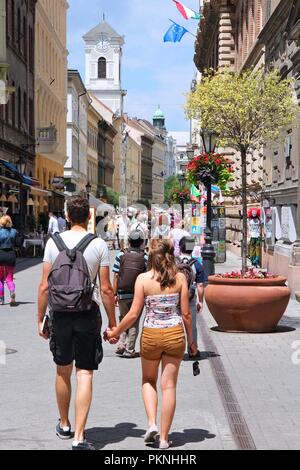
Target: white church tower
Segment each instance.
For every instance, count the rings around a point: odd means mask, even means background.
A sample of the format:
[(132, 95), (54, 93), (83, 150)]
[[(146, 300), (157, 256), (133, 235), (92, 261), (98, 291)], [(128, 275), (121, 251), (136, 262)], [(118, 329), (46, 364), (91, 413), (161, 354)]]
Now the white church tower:
[(88, 91), (110, 108), (116, 115), (122, 115), (123, 111), (123, 103), (126, 93), (122, 88), (121, 78), (122, 62), (122, 47), (125, 43), (124, 36), (120, 36), (105, 20), (103, 16), (103, 21), (84, 36), (86, 65), (85, 68), (85, 85)]

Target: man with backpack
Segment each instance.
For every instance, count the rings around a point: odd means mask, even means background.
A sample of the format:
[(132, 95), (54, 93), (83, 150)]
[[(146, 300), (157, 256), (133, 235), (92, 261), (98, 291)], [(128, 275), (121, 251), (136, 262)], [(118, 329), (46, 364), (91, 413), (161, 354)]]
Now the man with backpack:
[[(134, 230), (129, 235), (129, 246), (128, 250), (118, 253), (113, 267), (114, 277), (114, 288), (116, 304), (119, 304), (120, 316), (120, 321), (126, 316), (130, 309), (134, 298), (134, 289), (136, 280), (139, 275), (147, 271), (147, 267), (148, 257), (143, 248), (141, 248), (144, 243), (144, 236), (142, 231), (138, 230)], [(135, 346), (139, 331), (139, 318), (134, 325), (126, 332), (121, 335), (119, 342), (117, 346), (116, 354), (126, 358), (133, 358), (137, 357)]]
[[(204, 289), (205, 284), (207, 281), (202, 264), (193, 258), (192, 255), (195, 245), (195, 240), (191, 237), (184, 236), (179, 243), (180, 254), (178, 258), (178, 270), (184, 273), (187, 279), (190, 295), (190, 301), (189, 303), (192, 316), (193, 330), (193, 342), (197, 347), (197, 352), (196, 356), (192, 356), (189, 351), (189, 358), (200, 358), (200, 353), (197, 344), (197, 313), (202, 311), (203, 307)], [(198, 304), (197, 301), (197, 293), (198, 295)]]
[[(56, 393), (60, 419), (56, 427), (56, 435), (62, 439), (69, 439), (73, 437), (69, 417), (69, 409), (71, 397), (71, 377), (74, 360), (77, 378), (75, 432), (72, 450), (94, 450), (93, 446), (86, 441), (84, 433), (92, 398), (92, 391), (93, 371), (97, 370), (103, 356), (101, 333), (101, 315), (94, 290), (98, 277), (100, 282), (100, 293), (107, 314), (109, 328), (115, 329), (116, 325), (113, 289), (110, 281), (109, 270), (110, 261), (108, 249), (104, 241), (87, 232), (90, 213), (88, 201), (78, 196), (72, 196), (67, 202), (67, 218), (71, 225), (71, 230), (60, 234), (55, 234), (48, 242), (45, 250), (42, 279), (39, 287), (38, 308), (38, 327), (39, 335), (47, 340), (50, 336), (50, 348), (57, 366), (56, 387)], [(49, 304), (50, 317), (48, 329), (45, 321), (46, 309)]]

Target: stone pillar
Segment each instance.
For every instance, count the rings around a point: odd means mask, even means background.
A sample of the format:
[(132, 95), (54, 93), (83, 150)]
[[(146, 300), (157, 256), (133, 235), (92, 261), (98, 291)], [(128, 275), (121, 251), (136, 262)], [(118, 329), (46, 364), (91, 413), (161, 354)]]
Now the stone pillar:
[(229, 67), (234, 71), (235, 47), (233, 33), (233, 26), (232, 21), (231, 8), (228, 0), (221, 0), (220, 11), (219, 36), (219, 67)]

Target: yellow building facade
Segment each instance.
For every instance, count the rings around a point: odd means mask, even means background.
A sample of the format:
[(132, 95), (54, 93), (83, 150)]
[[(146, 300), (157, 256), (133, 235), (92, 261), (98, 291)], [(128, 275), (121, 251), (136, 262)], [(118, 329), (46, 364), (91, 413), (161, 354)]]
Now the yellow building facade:
[[(35, 175), (41, 184), (42, 190), (37, 196), (40, 200), (40, 211), (52, 210), (57, 211), (63, 209), (64, 204), (63, 185), (59, 186), (55, 178), (64, 178), (64, 165), (66, 161), (66, 126), (67, 104), (67, 61), (66, 36), (68, 3), (64, 0), (38, 0), (36, 5), (35, 56), (36, 71), (35, 84), (36, 140), (37, 138)], [(48, 201), (46, 195), (43, 191), (47, 191)], [(45, 199), (48, 205), (44, 204)]]
[(97, 196), (98, 185), (98, 128), (99, 122), (102, 118), (95, 108), (91, 104), (88, 109), (88, 156), (88, 162), (87, 173), (88, 181), (91, 186), (91, 191), (94, 196)]

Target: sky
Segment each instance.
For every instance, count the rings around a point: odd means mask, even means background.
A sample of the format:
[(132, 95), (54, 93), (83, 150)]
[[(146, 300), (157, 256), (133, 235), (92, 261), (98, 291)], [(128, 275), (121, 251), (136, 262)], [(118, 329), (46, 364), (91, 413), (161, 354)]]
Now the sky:
[[(151, 121), (159, 103), (165, 114), (167, 130), (172, 131), (189, 131), (189, 123), (185, 118), (184, 111), (185, 95), (189, 90), (196, 71), (193, 61), (195, 36), (187, 33), (179, 43), (163, 43), (163, 36), (171, 24), (169, 18), (183, 26), (195, 35), (199, 24), (197, 20), (185, 20), (181, 15), (172, 0), (68, 0), (69, 5), (68, 20), (68, 36), (69, 68), (78, 69), (84, 78), (84, 44), (82, 36), (99, 23), (105, 14), (106, 21), (121, 35), (125, 35), (125, 43), (123, 51), (123, 81), (122, 86), (127, 92), (125, 103), (125, 111), (132, 117), (146, 118)], [(194, 10), (199, 11), (199, 0), (183, 0), (184, 4)]]

